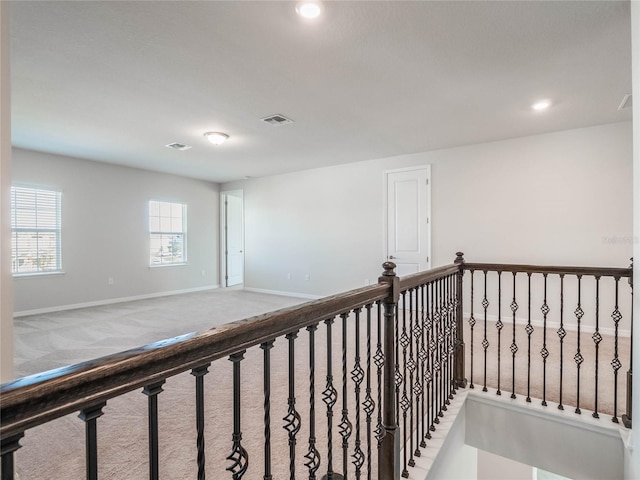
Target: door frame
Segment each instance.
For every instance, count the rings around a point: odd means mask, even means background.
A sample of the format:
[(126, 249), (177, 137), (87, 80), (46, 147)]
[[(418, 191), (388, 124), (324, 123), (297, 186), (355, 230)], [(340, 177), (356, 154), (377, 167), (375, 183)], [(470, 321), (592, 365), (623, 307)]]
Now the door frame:
[(388, 211), (388, 180), (389, 174), (426, 169), (427, 179), (427, 187), (426, 191), (427, 199), (427, 236), (428, 240), (427, 259), (427, 270), (432, 268), (432, 232), (431, 228), (432, 224), (432, 200), (431, 189), (432, 185), (431, 164), (426, 164), (394, 169), (384, 170), (383, 175), (383, 248), (382, 257), (385, 262), (389, 261), (388, 240), (388, 222), (389, 218)]
[[(243, 280), (240, 285), (243, 285), (245, 276), (244, 260), (245, 256), (244, 251), (244, 193), (242, 189), (220, 191), (220, 252), (219, 256), (220, 283), (221, 288), (229, 288), (227, 284), (227, 268), (228, 262), (226, 230), (227, 217), (226, 200), (228, 196), (238, 197), (242, 199), (242, 217), (241, 221), (242, 229), (242, 234)], [(233, 285), (237, 287), (239, 285)]]

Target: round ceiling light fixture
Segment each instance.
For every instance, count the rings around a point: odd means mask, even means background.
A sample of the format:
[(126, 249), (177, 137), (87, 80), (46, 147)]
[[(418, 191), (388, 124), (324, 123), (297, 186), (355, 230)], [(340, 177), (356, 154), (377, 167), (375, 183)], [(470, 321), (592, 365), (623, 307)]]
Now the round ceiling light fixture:
[(215, 145), (220, 145), (224, 143), (229, 137), (230, 136), (226, 134), (221, 132), (208, 132), (203, 135), (210, 141), (208, 142), (210, 142)]
[(551, 101), (549, 100), (540, 100), (532, 105), (531, 108), (536, 111), (543, 111), (547, 109), (551, 106)]
[(319, 1), (307, 0), (299, 2), (296, 6), (296, 13), (304, 18), (310, 19), (314, 19), (321, 15), (321, 7)]

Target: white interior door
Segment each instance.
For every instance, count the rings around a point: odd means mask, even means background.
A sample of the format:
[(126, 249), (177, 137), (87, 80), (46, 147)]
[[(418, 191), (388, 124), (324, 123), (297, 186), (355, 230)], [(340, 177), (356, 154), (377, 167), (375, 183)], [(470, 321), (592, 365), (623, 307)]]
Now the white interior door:
[(224, 215), (225, 267), (225, 284), (227, 287), (235, 285), (242, 284), (244, 280), (244, 258), (243, 211), (243, 199), (241, 194), (236, 194), (228, 193), (224, 195)]
[(390, 171), (386, 172), (387, 220), (386, 245), (387, 249), (387, 258), (397, 264), (396, 274), (401, 276), (429, 269), (430, 265), (430, 179), (430, 166), (416, 168)]

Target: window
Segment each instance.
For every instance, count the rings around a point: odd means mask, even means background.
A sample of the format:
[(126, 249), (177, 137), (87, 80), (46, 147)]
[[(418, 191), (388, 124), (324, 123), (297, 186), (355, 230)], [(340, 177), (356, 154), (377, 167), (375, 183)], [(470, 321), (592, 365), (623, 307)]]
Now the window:
[(12, 258), (12, 270), (14, 274), (24, 274), (61, 272), (61, 192), (21, 187), (11, 187), (11, 194)]
[(186, 263), (186, 213), (187, 207), (185, 204), (154, 201), (149, 201), (149, 222), (150, 244), (150, 265), (153, 266), (183, 264)]

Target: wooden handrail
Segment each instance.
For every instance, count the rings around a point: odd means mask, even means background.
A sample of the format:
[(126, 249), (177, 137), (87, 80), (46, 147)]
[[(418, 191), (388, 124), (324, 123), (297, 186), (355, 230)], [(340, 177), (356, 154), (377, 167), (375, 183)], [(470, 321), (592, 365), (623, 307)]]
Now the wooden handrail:
[(485, 271), (513, 272), (520, 273), (542, 273), (572, 275), (593, 276), (621, 278), (631, 278), (633, 270), (631, 267), (627, 268), (591, 267), (559, 266), (543, 266), (535, 265), (513, 264), (483, 263), (463, 263), (464, 270)]

